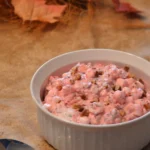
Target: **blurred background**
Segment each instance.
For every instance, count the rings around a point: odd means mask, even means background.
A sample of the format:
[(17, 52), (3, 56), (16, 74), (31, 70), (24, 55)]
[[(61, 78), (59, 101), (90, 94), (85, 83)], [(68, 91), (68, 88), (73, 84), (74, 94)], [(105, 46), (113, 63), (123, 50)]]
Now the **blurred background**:
[(32, 146), (37, 150), (53, 150), (53, 148), (46, 143), (40, 135), (39, 129), (37, 124), (35, 106), (30, 95), (29, 87), (31, 78), (36, 69), (46, 61), (60, 54), (71, 51), (83, 49), (96, 48), (103, 48), (112, 49), (129, 52), (140, 56), (150, 61), (150, 0), (102, 0), (40, 0), (0, 0), (0, 69), (1, 67), (0, 76), (0, 138), (13, 138), (27, 143)]

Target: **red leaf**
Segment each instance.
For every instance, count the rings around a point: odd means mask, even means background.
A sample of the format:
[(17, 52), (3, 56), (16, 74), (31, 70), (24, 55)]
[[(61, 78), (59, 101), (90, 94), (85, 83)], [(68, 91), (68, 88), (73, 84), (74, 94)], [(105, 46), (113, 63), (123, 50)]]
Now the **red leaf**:
[(134, 13), (140, 13), (141, 11), (137, 9), (132, 6), (131, 5), (131, 4), (124, 2), (120, 2), (120, 0), (112, 0), (115, 6), (115, 8), (117, 12), (121, 12)]
[(21, 17), (24, 21), (28, 20), (32, 21), (37, 20), (39, 21), (53, 23), (59, 21), (59, 19), (62, 15), (62, 14), (65, 10), (67, 6), (68, 5), (47, 5), (45, 4), (45, 0), (12, 0), (12, 5), (14, 6), (15, 12), (17, 15)]

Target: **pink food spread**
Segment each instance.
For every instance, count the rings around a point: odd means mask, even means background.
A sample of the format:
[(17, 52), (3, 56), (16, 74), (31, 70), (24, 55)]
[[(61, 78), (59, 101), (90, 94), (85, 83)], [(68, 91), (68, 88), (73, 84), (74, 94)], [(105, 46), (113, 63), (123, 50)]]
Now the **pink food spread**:
[(129, 72), (129, 67), (126, 66), (121, 68), (113, 64), (106, 65), (98, 63), (93, 64), (89, 63), (79, 63), (70, 70), (62, 75), (61, 77), (57, 76), (50, 76), (48, 84), (46, 87), (46, 92), (43, 104), (44, 107), (53, 114), (63, 119), (77, 123), (99, 125), (110, 124), (114, 124), (128, 121), (139, 117), (147, 113), (150, 109), (150, 90), (148, 90), (143, 80), (137, 78)]

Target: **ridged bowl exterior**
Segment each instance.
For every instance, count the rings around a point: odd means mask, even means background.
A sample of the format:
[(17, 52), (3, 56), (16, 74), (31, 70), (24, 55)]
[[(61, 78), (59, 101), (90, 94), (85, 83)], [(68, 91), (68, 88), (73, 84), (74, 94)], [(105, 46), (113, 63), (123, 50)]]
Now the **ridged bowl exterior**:
[(141, 150), (150, 140), (150, 118), (149, 116), (139, 121), (132, 124), (117, 127), (99, 128), (92, 128), (78, 127), (70, 125), (66, 123), (61, 123), (57, 120), (50, 118), (50, 116), (46, 114), (40, 109), (38, 107), (38, 117), (41, 130), (42, 134), (47, 141), (58, 150)]
[(37, 105), (38, 120), (41, 130), (42, 136), (54, 147), (59, 150), (141, 150), (150, 140), (150, 115), (149, 113), (135, 120), (125, 123), (113, 125), (103, 126), (81, 125), (73, 123), (69, 123), (55, 117), (42, 107), (42, 104), (40, 96), (41, 87), (44, 81), (48, 75), (59, 68), (72, 63), (79, 61), (97, 60), (102, 61), (108, 61), (125, 64), (132, 66), (139, 69), (149, 77), (150, 77), (150, 66), (148, 62), (143, 59), (130, 54), (111, 50), (100, 49), (102, 50), (93, 50), (79, 51), (65, 54), (49, 61), (40, 67), (34, 75), (31, 84), (31, 92), (34, 99)]

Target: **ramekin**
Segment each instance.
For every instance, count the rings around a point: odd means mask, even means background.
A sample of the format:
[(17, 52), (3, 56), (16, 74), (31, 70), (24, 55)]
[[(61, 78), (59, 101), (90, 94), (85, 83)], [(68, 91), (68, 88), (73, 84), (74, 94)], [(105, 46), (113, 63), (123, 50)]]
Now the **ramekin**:
[(68, 53), (58, 56), (48, 61), (41, 66), (35, 73), (32, 79), (30, 87), (32, 96), (37, 106), (37, 110), (38, 120), (41, 130), (42, 135), (48, 142), (50, 144), (54, 147), (59, 150), (141, 150), (150, 140), (150, 113), (148, 113), (143, 116), (128, 122), (116, 124), (108, 125), (84, 125), (71, 122), (58, 118), (49, 112), (42, 106), (41, 97), (41, 89), (43, 84), (45, 80), (50, 74), (54, 72), (60, 68), (72, 63), (88, 61), (96, 61), (109, 62), (119, 64), (124, 64), (132, 67), (134, 72), (137, 69), (144, 74), (147, 79), (147, 82), (149, 82), (150, 72), (150, 63), (142, 58), (136, 56), (131, 54), (119, 51), (106, 49), (89, 49), (87, 50), (81, 50)]

